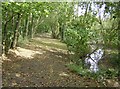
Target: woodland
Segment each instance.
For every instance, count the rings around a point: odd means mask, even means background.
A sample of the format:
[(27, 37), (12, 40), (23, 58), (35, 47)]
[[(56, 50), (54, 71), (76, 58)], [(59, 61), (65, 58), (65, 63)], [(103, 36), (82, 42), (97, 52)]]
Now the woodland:
[[(120, 40), (119, 42), (120, 20), (120, 2), (95, 2), (89, 1), (91, 2), (2, 2), (2, 52), (2, 68), (2, 86), (5, 87), (120, 87), (120, 71), (119, 46)], [(101, 48), (104, 52), (101, 58), (98, 63), (99, 70), (96, 72), (92, 72), (89, 70), (90, 64), (88, 65), (85, 64), (85, 59), (87, 56), (87, 54), (91, 54)]]

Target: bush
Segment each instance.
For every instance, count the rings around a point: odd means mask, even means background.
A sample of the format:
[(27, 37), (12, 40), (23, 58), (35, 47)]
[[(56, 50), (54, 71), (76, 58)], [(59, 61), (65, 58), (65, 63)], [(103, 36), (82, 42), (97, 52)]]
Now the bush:
[(77, 61), (81, 58), (82, 59), (88, 52), (89, 54), (89, 50), (90, 50), (88, 43), (87, 45), (88, 39), (88, 35), (86, 34), (88, 34), (86, 29), (82, 29), (80, 28), (79, 30), (71, 29), (67, 29), (65, 33), (65, 42), (67, 45), (69, 53), (70, 52), (74, 52), (75, 56), (75, 57), (77, 60), (75, 61)]

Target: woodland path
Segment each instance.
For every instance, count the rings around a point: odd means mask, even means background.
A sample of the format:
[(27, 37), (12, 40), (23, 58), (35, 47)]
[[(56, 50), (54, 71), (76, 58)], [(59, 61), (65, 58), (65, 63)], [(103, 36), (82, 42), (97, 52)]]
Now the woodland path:
[(32, 58), (27, 58), (19, 56), (16, 56), (12, 54), (9, 54), (8, 57), (9, 60), (4, 60), (2, 66), (3, 87), (9, 87), (7, 86), (16, 87), (49, 87), (83, 87), (87, 86), (88, 87), (92, 87), (99, 86), (97, 82), (88, 78), (83, 77), (72, 72), (66, 67), (66, 63), (67, 65), (69, 63), (68, 58), (66, 47), (66, 45), (62, 43), (58, 40), (54, 39), (38, 37), (35, 38), (29, 42), (24, 46), (21, 45), (22, 48), (26, 48), (27, 49), (42, 52), (37, 54), (34, 54)]

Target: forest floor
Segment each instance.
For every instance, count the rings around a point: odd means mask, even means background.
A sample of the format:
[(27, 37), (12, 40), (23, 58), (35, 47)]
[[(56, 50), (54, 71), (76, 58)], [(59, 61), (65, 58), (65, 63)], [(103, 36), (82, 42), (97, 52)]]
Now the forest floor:
[(65, 44), (60, 42), (59, 40), (49, 38), (36, 37), (26, 44), (25, 45), (21, 45), (17, 50), (11, 50), (11, 52), (7, 55), (8, 59), (7, 60), (3, 60), (2, 69), (2, 75), (3, 87), (44, 87), (85, 87), (94, 87), (105, 86), (103, 85), (102, 85), (93, 79), (87, 78), (79, 75), (70, 71), (66, 65), (67, 64), (71, 63), (70, 62), (68, 59), (67, 49)]

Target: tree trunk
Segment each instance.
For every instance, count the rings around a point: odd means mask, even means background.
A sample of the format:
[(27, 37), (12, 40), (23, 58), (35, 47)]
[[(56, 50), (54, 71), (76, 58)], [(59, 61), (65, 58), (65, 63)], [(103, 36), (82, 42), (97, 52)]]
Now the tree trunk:
[(26, 27), (25, 37), (27, 37), (28, 33), (29, 23), (29, 17), (28, 15)]
[(55, 38), (55, 30), (54, 32), (53, 26), (51, 26), (52, 34), (52, 38)]
[(31, 14), (31, 27), (30, 36), (32, 39), (34, 34), (33, 31), (33, 14)]
[(61, 30), (60, 35), (61, 33), (61, 39), (63, 42), (64, 38), (64, 34), (65, 26), (62, 22)]
[(2, 32), (3, 35), (2, 40), (2, 44), (3, 46), (2, 50), (2, 54), (6, 54), (6, 42), (7, 30), (7, 23), (9, 22), (6, 22), (4, 26), (4, 28)]
[(23, 38), (25, 39), (27, 37), (28, 33), (29, 21), (29, 17), (28, 15), (24, 21), (24, 27)]
[(13, 40), (12, 43), (12, 47), (11, 48), (15, 49), (17, 44), (17, 39), (19, 34), (18, 27), (19, 29), (20, 18), (20, 14), (18, 12), (18, 15), (15, 27)]
[[(119, 34), (120, 32), (120, 20), (119, 18), (118, 25), (118, 32), (117, 30), (118, 34)], [(118, 42), (118, 49), (120, 49), (120, 42)], [(118, 39), (120, 39), (120, 35), (119, 35), (118, 35)], [(119, 53), (120, 54), (120, 50)], [(120, 57), (120, 55), (118, 56)]]
[[(11, 18), (4, 23), (2, 34), (3, 34), (2, 37), (2, 46), (3, 44), (2, 50), (2, 54), (7, 54), (7, 53), (9, 49), (7, 46), (7, 40), (6, 42), (7, 36), (7, 28), (8, 22), (9, 22), (13, 19), (14, 15), (12, 15)], [(6, 18), (8, 15), (6, 11), (6, 13)]]

